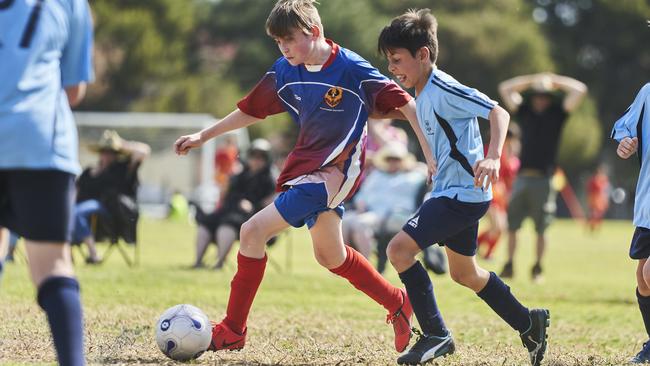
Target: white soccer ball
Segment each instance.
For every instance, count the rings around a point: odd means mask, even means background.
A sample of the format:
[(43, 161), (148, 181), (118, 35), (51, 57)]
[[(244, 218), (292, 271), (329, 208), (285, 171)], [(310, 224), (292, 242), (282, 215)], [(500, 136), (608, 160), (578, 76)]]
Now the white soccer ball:
[(196, 307), (188, 304), (179, 304), (168, 309), (161, 315), (156, 325), (156, 341), (159, 348), (165, 355), (174, 360), (181, 361), (187, 361), (197, 358), (206, 351), (210, 344), (212, 331), (210, 322), (207, 316), (203, 311)]

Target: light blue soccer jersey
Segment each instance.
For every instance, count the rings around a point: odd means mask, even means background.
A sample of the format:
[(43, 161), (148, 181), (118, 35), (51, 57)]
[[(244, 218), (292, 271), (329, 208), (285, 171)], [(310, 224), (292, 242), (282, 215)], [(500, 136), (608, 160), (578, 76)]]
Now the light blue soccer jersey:
[(0, 138), (0, 169), (55, 169), (75, 174), (79, 174), (77, 130), (64, 88), (91, 80), (93, 76), (91, 57), (92, 47), (92, 22), (87, 0), (14, 0), (0, 2)]
[(472, 203), (490, 201), (492, 197), (491, 188), (481, 189), (474, 186), (473, 166), (475, 162), (484, 158), (482, 139), (480, 134), (477, 117), (488, 118), (489, 114), (497, 103), (478, 91), (461, 84), (448, 74), (434, 68), (428, 82), (416, 99), (418, 120), (424, 134), (432, 150), (433, 155), (437, 162), (437, 172), (433, 179), (433, 189), (430, 197), (444, 197), (455, 198), (460, 201)]
[(638, 137), (638, 150), (637, 152), (640, 165), (640, 172), (636, 189), (634, 213), (634, 225), (640, 227), (650, 229), (650, 165), (648, 161), (650, 158), (650, 83), (646, 83), (642, 88), (631, 105), (620, 119), (616, 121), (613, 128), (611, 137), (619, 142), (626, 137)]

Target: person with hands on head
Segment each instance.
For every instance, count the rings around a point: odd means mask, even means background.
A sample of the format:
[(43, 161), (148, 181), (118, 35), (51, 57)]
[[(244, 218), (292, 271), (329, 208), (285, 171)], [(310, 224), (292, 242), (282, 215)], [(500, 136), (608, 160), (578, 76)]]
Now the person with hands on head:
[(348, 280), (355, 288), (364, 293), (388, 311), (387, 322), (393, 324), (395, 349), (400, 352), (406, 348), (411, 336), (410, 322), (412, 311), (406, 292), (385, 280), (361, 254), (343, 243), (341, 228), (342, 205), (357, 189), (363, 166), (367, 130), (366, 123), (369, 116), (381, 118), (407, 117), (423, 149), (430, 170), (436, 169), (432, 154), (417, 121), (414, 101), (404, 90), (384, 76), (360, 56), (326, 38), (314, 0), (278, 0), (266, 21), (266, 32), (276, 43), (282, 55), (247, 96), (237, 104), (237, 108), (222, 120), (200, 132), (180, 137), (174, 144), (175, 151), (182, 156), (208, 140), (225, 132), (257, 123), (269, 115), (287, 111), (300, 129), (295, 147), (288, 156), (275, 188), (282, 192), (275, 200), (244, 223), (241, 228), (237, 271), (233, 279), (225, 318), (213, 327), (211, 351), (241, 349), (245, 345), (248, 315), (263, 276), (267, 259), (265, 249), (267, 240), (289, 226), (309, 228), (316, 260), (331, 272)]
[(533, 219), (537, 235), (536, 242), (536, 260), (531, 269), (531, 276), (534, 281), (540, 281), (542, 273), (542, 262), (546, 246), (546, 231), (555, 215), (557, 192), (552, 188), (551, 180), (556, 168), (556, 159), (561, 133), (570, 113), (578, 107), (586, 95), (587, 89), (586, 84), (569, 77), (545, 72), (537, 74), (518, 76), (500, 83), (499, 90), (503, 101), (508, 110), (512, 112), (522, 131), (521, 155), (520, 160), (521, 166), (514, 184), (508, 205), (508, 222), (509, 226), (508, 245), (508, 259), (500, 274), (501, 278), (511, 278), (514, 274), (514, 257), (518, 242), (517, 235), (524, 219), (529, 216)]
[[(388, 69), (407, 88), (414, 88), (417, 99), (417, 116), (438, 166), (430, 196), (388, 244), (387, 255), (405, 286), (422, 332), (417, 342), (397, 359), (398, 364), (421, 364), (455, 352), (455, 345), (451, 333), (443, 320), (434, 296), (432, 283), (426, 270), (415, 257), (420, 252), (437, 243), (445, 247), (452, 279), (473, 291), (519, 334), (533, 366), (539, 366), (546, 348), (546, 328), (549, 324), (549, 312), (545, 309), (527, 309), (515, 298), (510, 289), (495, 273), (486, 271), (476, 263), (478, 222), (487, 211), (492, 197), (490, 186), (499, 180), (500, 159), (509, 121), (509, 114), (495, 102), (477, 90), (463, 85), (436, 66), (438, 52), (437, 21), (428, 8), (408, 11), (392, 20), (380, 33), (378, 47), (388, 60)], [(485, 157), (477, 117), (488, 119), (490, 124), (490, 143)]]

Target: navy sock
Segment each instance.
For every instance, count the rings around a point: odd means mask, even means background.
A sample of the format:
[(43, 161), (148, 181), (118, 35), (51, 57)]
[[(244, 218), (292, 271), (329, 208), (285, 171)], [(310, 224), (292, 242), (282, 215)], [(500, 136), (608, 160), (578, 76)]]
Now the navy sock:
[(493, 272), (490, 272), (490, 277), (487, 283), (483, 289), (476, 294), (482, 299), (505, 321), (514, 329), (522, 333), (528, 330), (530, 326), (530, 321), (529, 310), (520, 303), (512, 294), (509, 287)]
[(637, 298), (639, 307), (645, 327), (647, 333), (650, 339), (650, 296), (645, 297), (639, 293), (638, 289), (637, 287), (636, 294)]
[(442, 336), (446, 336), (448, 332), (445, 325), (437, 305), (433, 291), (433, 286), (427, 272), (418, 260), (414, 265), (398, 275), (404, 284), (416, 317), (424, 333), (428, 335)]
[(76, 279), (65, 277), (50, 277), (43, 282), (38, 291), (38, 302), (47, 315), (60, 365), (73, 366), (80, 366), (85, 365), (83, 343), (83, 333), (82, 310), (79, 294), (79, 285)]

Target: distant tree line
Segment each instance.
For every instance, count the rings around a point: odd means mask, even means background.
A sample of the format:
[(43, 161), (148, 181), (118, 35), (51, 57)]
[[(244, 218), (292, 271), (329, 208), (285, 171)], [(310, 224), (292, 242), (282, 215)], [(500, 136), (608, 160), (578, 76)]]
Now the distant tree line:
[[(321, 0), (319, 8), (327, 37), (346, 47), (356, 51), (386, 73), (386, 63), (376, 51), (377, 37), (381, 29), (393, 17), (410, 8), (430, 7), (438, 19), (440, 48), (438, 67), (453, 75), (462, 83), (474, 86), (498, 101), (497, 86), (499, 82), (515, 75), (546, 71), (569, 75), (585, 82), (590, 88), (589, 98), (569, 122), (564, 133), (559, 162), (570, 172), (589, 169), (611, 148), (610, 143), (603, 145), (613, 121), (623, 112), (641, 86), (650, 79), (650, 30), (645, 23), (650, 17), (650, 4), (645, 0), (610, 1), (606, 0), (461, 0), (432, 2), (428, 0)], [(275, 0), (146, 0), (95, 0), (90, 2), (94, 13), (96, 32), (96, 64), (97, 80), (82, 108), (90, 110), (181, 112), (199, 112), (225, 116), (280, 55), (274, 42), (265, 34), (264, 23)], [(290, 129), (291, 122), (285, 114), (253, 127), (252, 134), (257, 136)]]

